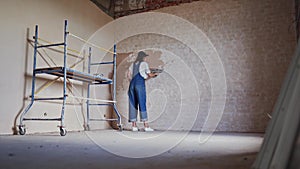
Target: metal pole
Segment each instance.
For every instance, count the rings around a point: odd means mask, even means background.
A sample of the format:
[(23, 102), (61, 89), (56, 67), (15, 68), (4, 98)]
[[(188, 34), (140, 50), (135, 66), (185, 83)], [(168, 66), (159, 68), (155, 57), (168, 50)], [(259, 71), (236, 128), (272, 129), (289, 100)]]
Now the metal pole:
[(116, 101), (116, 44), (114, 44), (114, 48), (113, 61), (113, 101)]
[(66, 100), (67, 94), (66, 96), (67, 80), (67, 75), (66, 77), (67, 73), (66, 71), (67, 69), (67, 33), (68, 35), (67, 28), (67, 20), (65, 20), (64, 31), (64, 75), (63, 80), (64, 78), (63, 83), (64, 81), (63, 86), (63, 104), (61, 114), (61, 127), (64, 127), (64, 115)]
[[(90, 104), (89, 99), (86, 101), (87, 107), (87, 117), (86, 130), (89, 130), (90, 116), (90, 110), (89, 108)], [(91, 47), (89, 47), (89, 51), (88, 64), (88, 72), (90, 75), (91, 67)], [(87, 94), (87, 98), (91, 98), (90, 97), (90, 83), (88, 83)]]
[[(116, 50), (116, 44), (114, 44), (114, 48), (113, 61), (113, 101), (116, 101), (116, 75), (117, 71), (116, 73), (117, 69), (116, 60), (117, 55)], [(116, 103), (113, 103), (113, 106), (114, 110), (118, 117), (118, 126), (120, 130), (122, 130), (121, 121), (121, 116), (117, 109)]]
[(38, 25), (36, 25), (35, 28), (35, 35), (34, 40), (35, 38), (34, 45), (34, 51), (33, 64), (33, 68), (32, 83), (31, 100), (30, 104), (29, 104), (21, 115), (20, 120), (20, 126), (23, 126), (23, 120), (25, 115), (29, 110), (33, 104), (34, 103), (35, 95), (34, 97), (35, 93), (35, 81), (36, 75), (35, 71), (36, 67), (36, 58), (37, 54), (38, 40)]

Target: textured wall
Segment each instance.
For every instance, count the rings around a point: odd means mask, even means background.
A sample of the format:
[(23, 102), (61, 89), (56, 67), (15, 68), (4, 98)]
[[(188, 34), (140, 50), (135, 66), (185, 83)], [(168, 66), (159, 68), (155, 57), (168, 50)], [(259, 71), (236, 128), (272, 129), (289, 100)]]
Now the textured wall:
[(158, 9), (166, 7), (178, 5), (182, 3), (190, 3), (194, 1), (199, 1), (197, 0), (128, 0), (115, 0), (114, 3), (114, 17), (116, 18), (128, 15), (144, 12)]
[[(157, 11), (175, 15), (186, 19), (203, 31), (211, 42), (211, 47), (203, 43), (195, 44), (192, 37), (188, 42), (197, 46), (203, 51), (202, 56), (211, 57), (210, 48), (215, 48), (219, 55), (224, 67), (227, 85), (226, 104), (222, 119), (219, 124), (217, 130), (222, 131), (263, 132), (269, 119), (266, 113), (271, 113), (287, 68), (295, 48), (295, 34), (293, 24), (293, 13), (294, 9), (292, 0), (254, 0), (250, 1), (244, 0), (212, 0), (189, 3), (161, 9)], [(147, 81), (148, 101), (148, 107), (151, 124), (155, 129), (163, 129), (188, 130), (191, 123), (193, 130), (201, 130), (209, 112), (212, 99), (211, 86), (211, 78), (203, 61), (184, 43), (171, 37), (151, 33), (132, 36), (118, 43), (118, 50), (123, 56), (119, 57), (118, 76), (118, 106), (123, 116), (123, 122), (126, 123), (128, 102), (127, 97), (128, 82), (125, 77), (125, 71), (135, 56), (130, 54), (142, 49), (150, 54), (149, 61), (152, 67), (162, 67), (166, 70), (158, 78)], [(28, 100), (24, 100), (30, 93), (30, 76), (32, 60), (32, 49), (26, 42), (27, 35), (32, 38), (34, 25), (39, 24), (42, 30), (41, 35), (50, 41), (60, 42), (62, 38), (63, 19), (68, 19), (70, 23), (70, 30), (83, 38), (87, 38), (101, 27), (112, 20), (89, 1), (77, 1), (71, 4), (67, 1), (30, 1), (1, 1), (1, 44), (0, 49), (2, 57), (0, 91), (2, 95), (0, 110), (0, 133), (12, 133), (11, 128), (16, 124), (18, 115), (24, 107), (28, 104)], [(85, 109), (78, 106), (68, 106), (66, 116), (66, 125), (68, 130), (81, 130), (83, 124)], [(48, 117), (56, 117), (59, 113), (61, 108), (58, 104), (38, 103), (28, 116), (35, 117), (44, 117), (46, 112)], [(121, 25), (115, 24), (115, 28), (97, 38), (98, 45), (104, 44), (115, 34), (130, 30), (134, 31), (135, 19)], [(155, 27), (163, 31), (171, 30), (181, 36), (190, 36), (190, 30), (176, 30), (179, 25), (163, 25), (162, 20), (157, 19), (157, 24), (152, 25), (147, 21), (153, 18), (144, 18), (142, 24), (146, 27)], [(51, 122), (40, 123), (27, 122), (28, 132), (58, 131), (56, 125)], [(56, 83), (42, 94), (60, 95), (61, 83)], [(101, 92), (95, 92), (96, 97), (103, 99), (109, 99), (109, 89), (102, 89), (106, 92), (104, 97)], [(106, 123), (95, 123), (91, 128), (104, 128)], [(77, 43), (72, 43), (74, 48), (80, 49), (81, 45)], [(111, 69), (104, 69), (105, 74), (109, 75)], [(106, 114), (106, 110), (101, 110), (100, 116)], [(79, 93), (84, 93), (79, 84)], [(216, 64), (212, 62), (210, 66)], [(180, 119), (178, 115), (183, 115)]]
[[(161, 9), (157, 11), (182, 17), (195, 25), (205, 33), (219, 55), (224, 67), (227, 85), (226, 104), (222, 119), (217, 127), (217, 131), (263, 132), (269, 120), (267, 113), (271, 113), (288, 66), (296, 45), (294, 28), (292, 24), (294, 7), (292, 0), (254, 0), (250, 1), (244, 0), (228, 0), (222, 1), (213, 0), (195, 2)], [(164, 130), (170, 128), (176, 119), (183, 124), (171, 129), (186, 130), (184, 123), (191, 123), (194, 117), (185, 117), (181, 119), (177, 119), (179, 113), (184, 113), (189, 116), (189, 109), (179, 111), (182, 106), (182, 94), (176, 80), (176, 76), (169, 73), (171, 69), (180, 77), (187, 77), (186, 66), (193, 74), (185, 86), (191, 91), (197, 93), (198, 99), (193, 96), (188, 97), (187, 104), (199, 106), (197, 117), (192, 129), (197, 131), (201, 130), (208, 114), (212, 97), (210, 79), (204, 64), (194, 52), (183, 43), (173, 38), (155, 34), (143, 34), (133, 36), (121, 41), (118, 45), (118, 51), (123, 53), (122, 62), (119, 66), (118, 79), (118, 106), (127, 122), (127, 94), (128, 82), (125, 78), (124, 72), (133, 59), (131, 53), (143, 49), (150, 54), (149, 58), (150, 66), (155, 67), (164, 67), (167, 71), (156, 78), (147, 82), (148, 106), (151, 124), (155, 128)], [(192, 88), (192, 84), (196, 79), (197, 88)], [(151, 27), (156, 25), (147, 25), (146, 19), (143, 24)], [(187, 31), (178, 32), (178, 34), (189, 33)], [(125, 29), (134, 29), (128, 25)], [(167, 25), (172, 28), (178, 25)], [(210, 56), (209, 52), (202, 55)], [(168, 29), (168, 27), (161, 27), (161, 29)], [(119, 26), (120, 30), (125, 28)], [(199, 48), (204, 47), (199, 44)]]

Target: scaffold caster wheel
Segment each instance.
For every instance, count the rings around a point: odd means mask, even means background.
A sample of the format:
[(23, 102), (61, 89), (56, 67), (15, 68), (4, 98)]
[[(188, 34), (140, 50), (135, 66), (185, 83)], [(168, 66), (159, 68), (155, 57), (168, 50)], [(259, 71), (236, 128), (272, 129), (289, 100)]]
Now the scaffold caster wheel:
[(60, 134), (61, 136), (65, 136), (67, 133), (66, 129), (61, 127), (60, 128)]
[(25, 135), (26, 131), (26, 130), (23, 126), (19, 126), (19, 134), (21, 135)]
[(88, 125), (84, 125), (84, 130), (86, 131), (90, 131), (90, 126)]
[(118, 130), (121, 131), (123, 130), (122, 125), (120, 123), (118, 126)]

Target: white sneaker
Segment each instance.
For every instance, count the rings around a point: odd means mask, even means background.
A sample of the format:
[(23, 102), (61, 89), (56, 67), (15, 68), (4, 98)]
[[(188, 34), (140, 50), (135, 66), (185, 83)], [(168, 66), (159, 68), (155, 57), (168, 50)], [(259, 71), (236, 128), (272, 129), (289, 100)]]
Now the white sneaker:
[(144, 128), (145, 132), (153, 132), (155, 130), (149, 127), (145, 127), (147, 128)]
[(132, 131), (135, 132), (139, 131), (138, 130), (138, 128), (136, 127), (132, 127)]

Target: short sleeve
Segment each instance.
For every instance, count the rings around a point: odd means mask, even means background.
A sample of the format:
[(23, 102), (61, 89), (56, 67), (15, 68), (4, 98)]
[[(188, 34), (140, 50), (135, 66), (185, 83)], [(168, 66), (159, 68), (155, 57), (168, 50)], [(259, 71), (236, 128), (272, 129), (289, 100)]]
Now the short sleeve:
[(150, 70), (148, 64), (149, 63), (143, 62), (141, 62), (139, 70), (139, 72), (144, 79), (147, 79), (148, 78), (148, 74), (152, 72)]

